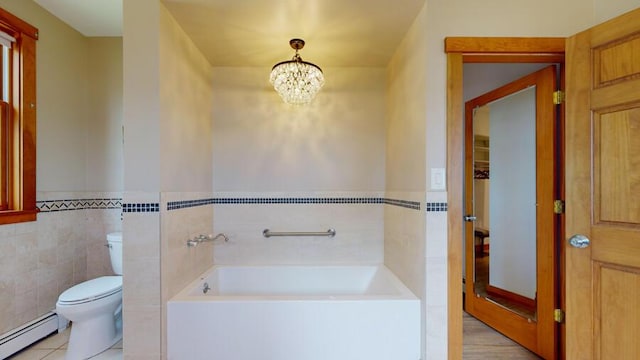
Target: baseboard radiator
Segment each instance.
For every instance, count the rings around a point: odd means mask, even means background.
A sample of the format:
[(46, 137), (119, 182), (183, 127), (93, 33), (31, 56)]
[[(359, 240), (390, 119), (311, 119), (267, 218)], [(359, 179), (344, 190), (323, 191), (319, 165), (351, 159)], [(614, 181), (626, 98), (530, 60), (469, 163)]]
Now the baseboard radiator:
[(0, 335), (0, 359), (4, 359), (36, 342), (41, 339), (57, 331), (59, 327), (58, 316), (54, 312), (50, 312), (26, 324), (10, 331), (4, 334)]

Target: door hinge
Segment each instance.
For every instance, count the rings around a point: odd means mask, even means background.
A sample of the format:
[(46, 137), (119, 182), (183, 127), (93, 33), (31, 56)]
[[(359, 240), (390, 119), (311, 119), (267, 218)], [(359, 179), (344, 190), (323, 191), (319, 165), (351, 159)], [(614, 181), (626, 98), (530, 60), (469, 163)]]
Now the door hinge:
[(554, 213), (557, 214), (564, 214), (565, 208), (565, 202), (562, 200), (555, 200), (554, 203)]
[(564, 322), (565, 314), (563, 310), (561, 309), (554, 309), (554, 321), (558, 323), (562, 323)]
[(562, 104), (563, 103), (565, 99), (565, 95), (564, 91), (559, 90), (554, 92), (553, 93), (553, 103), (556, 105)]

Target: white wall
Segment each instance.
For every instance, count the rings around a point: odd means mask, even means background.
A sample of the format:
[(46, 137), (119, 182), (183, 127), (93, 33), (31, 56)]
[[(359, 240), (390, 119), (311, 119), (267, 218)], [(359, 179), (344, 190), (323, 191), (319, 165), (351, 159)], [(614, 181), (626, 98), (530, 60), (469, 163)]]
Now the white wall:
[(145, 0), (143, 1), (127, 1), (123, 3), (123, 69), (124, 79), (123, 86), (124, 166), (124, 186), (127, 192), (138, 191), (160, 191), (160, 128), (158, 124), (160, 116), (160, 97), (159, 60), (160, 9), (159, 2), (155, 0)]
[[(494, 63), (467, 63), (463, 65), (463, 98), (465, 102), (497, 88), (519, 78), (551, 65), (546, 63), (504, 63), (500, 64)], [(488, 136), (488, 127), (483, 135)]]
[(161, 161), (160, 167), (161, 191), (211, 192), (212, 183), (212, 114), (211, 99), (212, 93), (211, 66), (166, 9), (162, 6), (161, 17), (159, 58), (160, 96), (160, 124), (161, 128), (159, 154)]
[[(162, 182), (165, 189), (162, 193), (163, 200), (170, 201), (211, 198), (212, 166), (212, 136), (211, 99), (212, 95), (211, 68), (208, 62), (182, 30), (164, 6), (161, 10), (160, 54), (161, 114), (160, 121), (162, 140), (162, 146), (158, 153), (162, 159)], [(209, 234), (212, 230), (212, 206), (201, 212), (207, 215), (198, 221), (188, 222), (187, 233), (176, 230), (169, 226), (163, 234), (163, 247), (162, 251), (163, 273), (167, 277), (165, 299), (172, 296), (199, 274), (212, 265), (212, 256), (204, 248), (197, 254), (190, 253), (185, 245), (188, 235)], [(185, 221), (174, 211), (167, 211), (162, 223)], [(191, 214), (197, 218), (203, 214)], [(186, 271), (175, 272), (178, 268)], [(195, 211), (202, 210), (198, 206)]]
[(168, 202), (173, 201), (184, 201), (212, 198), (212, 95), (211, 66), (164, 6), (161, 6), (159, 48), (160, 108), (161, 147), (158, 152), (161, 159), (161, 199), (160, 203), (161, 229), (161, 248), (160, 252), (162, 303), (162, 355), (166, 358), (166, 304), (168, 300), (199, 275), (213, 265), (212, 244), (204, 244), (195, 248), (187, 248), (186, 240), (200, 234), (211, 234), (213, 230), (213, 205), (206, 205), (177, 210), (168, 210)]
[[(268, 82), (270, 68), (238, 68), (216, 67), (213, 76), (213, 114), (214, 124), (213, 147), (213, 187), (218, 198), (378, 198), (383, 197), (385, 168), (385, 130), (384, 115), (385, 74), (382, 68), (324, 68), (326, 84), (311, 104), (293, 107), (284, 103)], [(220, 204), (215, 206), (214, 225), (216, 232), (222, 231), (230, 235), (232, 241), (215, 247), (215, 262), (221, 264), (276, 264), (381, 263), (383, 256), (383, 231), (382, 204), (345, 204), (323, 203), (282, 204)], [(332, 227), (338, 232), (334, 238), (289, 237), (264, 239), (261, 232), (267, 228), (273, 231), (324, 231)]]
[(89, 112), (87, 124), (86, 157), (86, 189), (90, 191), (123, 191), (123, 140), (122, 128), (123, 76), (122, 70), (123, 58), (121, 37), (93, 37), (87, 39), (89, 55), (88, 60), (90, 65), (88, 86), (89, 94)]
[(384, 70), (375, 68), (324, 68), (326, 83), (312, 103), (304, 106), (292, 106), (284, 103), (268, 82), (270, 68), (239, 68), (217, 67), (214, 71), (213, 82), (214, 90), (213, 107), (214, 111), (213, 158), (215, 171), (213, 181), (214, 191), (285, 192), (316, 191), (380, 191), (384, 189), (385, 164), (384, 156), (385, 130), (384, 120), (385, 106), (384, 102), (385, 80)]
[[(387, 167), (386, 176), (386, 197), (391, 198), (415, 201), (421, 204), (420, 210), (391, 206), (385, 206), (384, 237), (384, 262), (422, 301), (422, 335), (426, 335), (427, 327), (425, 314), (429, 311), (433, 311), (436, 304), (429, 301), (425, 292), (427, 281), (427, 266), (436, 266), (431, 273), (432, 279), (439, 276), (444, 276), (443, 267), (437, 268), (438, 260), (428, 261), (426, 251), (425, 236), (426, 216), (424, 210), (426, 195), (426, 145), (425, 141), (426, 125), (426, 99), (424, 95), (427, 86), (424, 68), (427, 56), (425, 43), (426, 11), (422, 9), (407, 34), (399, 45), (388, 66), (387, 71), (386, 158)], [(425, 348), (429, 346), (427, 336), (422, 338), (422, 357), (426, 356)]]
[[(160, 130), (159, 121), (160, 107), (159, 42), (161, 4), (156, 0), (123, 2), (123, 79), (124, 173), (124, 186), (123, 203), (160, 203)], [(123, 317), (124, 359), (160, 359), (162, 351), (162, 318), (160, 266), (160, 212), (142, 213), (125, 213), (123, 215)]]
[(39, 38), (36, 43), (37, 59), (37, 190), (42, 191), (81, 191), (85, 189), (86, 160), (84, 150), (86, 145), (87, 119), (89, 115), (89, 99), (88, 82), (89, 72), (88, 39), (50, 14), (32, 1), (19, 1), (3, 0), (0, 5), (5, 9), (19, 16), (39, 29)]
[[(387, 133), (386, 160), (387, 164), (386, 181), (386, 190), (389, 197), (404, 198), (408, 195), (423, 203), (426, 183), (425, 154), (425, 117), (426, 109), (424, 95), (426, 84), (422, 67), (426, 59), (426, 49), (424, 45), (425, 12), (423, 9), (399, 46), (387, 68), (388, 83), (387, 94)], [(385, 225), (390, 228), (385, 228), (385, 263), (420, 297), (424, 290), (424, 220), (415, 219), (416, 223), (409, 225), (417, 232), (402, 242), (398, 226), (407, 226), (398, 218), (392, 219), (386, 216)]]
[(589, 25), (594, 25), (600, 23), (624, 13), (634, 9), (640, 7), (640, 0), (617, 0), (613, 1), (601, 0), (594, 0), (594, 17), (592, 23)]

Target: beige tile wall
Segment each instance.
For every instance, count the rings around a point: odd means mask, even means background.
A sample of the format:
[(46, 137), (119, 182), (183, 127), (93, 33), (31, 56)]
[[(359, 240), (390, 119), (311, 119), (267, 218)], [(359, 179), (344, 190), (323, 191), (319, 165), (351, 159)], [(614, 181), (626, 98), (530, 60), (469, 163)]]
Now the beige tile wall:
[(166, 305), (170, 299), (198, 276), (213, 265), (213, 243), (202, 243), (195, 247), (186, 247), (186, 241), (196, 236), (213, 234), (217, 232), (213, 227), (213, 205), (202, 205), (168, 211), (167, 206), (168, 202), (207, 199), (212, 197), (211, 193), (168, 193), (161, 194), (162, 242), (161, 249), (162, 259), (162, 303), (163, 307), (162, 330), (162, 353), (166, 355), (166, 335), (167, 331), (166, 316)]
[[(161, 359), (161, 323), (162, 319), (160, 261), (160, 212), (144, 212), (130, 213), (124, 212), (123, 217), (123, 335), (123, 351), (124, 359)], [(136, 192), (125, 192), (123, 199), (123, 204), (137, 203), (159, 203), (160, 197), (158, 193)]]
[[(333, 264), (383, 263), (383, 204), (217, 204), (215, 208), (214, 228), (218, 231), (227, 233), (230, 237), (229, 243), (218, 243), (214, 245), (214, 263), (219, 264)], [(379, 192), (327, 192), (273, 193), (216, 193), (216, 197), (231, 198), (350, 198), (382, 198), (383, 194)], [(330, 227), (336, 230), (336, 237), (274, 237), (266, 238), (262, 235), (264, 229), (281, 232), (296, 231), (304, 232), (315, 231), (327, 231)]]
[(196, 247), (186, 247), (186, 241), (198, 235), (207, 235), (221, 232), (213, 227), (214, 214), (212, 205), (203, 205), (167, 211), (167, 202), (207, 199), (212, 197), (212, 193), (162, 193), (161, 205), (162, 229), (162, 274), (163, 282), (162, 286), (163, 298), (163, 303), (176, 294), (189, 283), (202, 273), (213, 265), (213, 243), (202, 243)]
[(395, 206), (384, 206), (384, 263), (390, 269), (411, 289), (414, 294), (422, 299), (424, 298), (425, 247), (424, 238), (425, 225), (424, 192), (387, 192), (387, 198), (415, 201), (421, 203), (421, 209), (417, 210)]
[[(0, 334), (22, 325), (54, 309), (59, 295), (73, 285), (94, 277), (112, 274), (108, 252), (103, 245), (106, 241), (106, 233), (121, 230), (121, 209), (86, 209), (38, 213), (37, 222), (14, 224), (0, 226)], [(120, 197), (122, 193), (54, 192), (38, 192), (37, 201), (50, 200), (112, 198)]]
[(147, 212), (124, 213), (124, 286), (123, 290), (124, 312), (124, 359), (160, 359), (166, 356), (166, 305), (170, 298), (213, 264), (213, 243), (200, 244), (197, 248), (187, 248), (186, 240), (200, 234), (208, 235), (214, 232), (213, 223), (213, 205), (205, 205), (167, 211), (167, 202), (206, 199), (211, 197), (212, 193), (160, 193), (132, 192), (125, 194), (124, 203), (159, 203), (159, 212)]
[[(447, 355), (447, 293), (448, 289), (447, 270), (447, 211), (427, 211), (426, 216), (426, 246), (425, 253), (426, 259), (424, 311), (425, 315), (425, 346), (428, 359), (445, 359)], [(429, 203), (446, 203), (447, 197), (447, 192), (427, 192), (425, 200)]]

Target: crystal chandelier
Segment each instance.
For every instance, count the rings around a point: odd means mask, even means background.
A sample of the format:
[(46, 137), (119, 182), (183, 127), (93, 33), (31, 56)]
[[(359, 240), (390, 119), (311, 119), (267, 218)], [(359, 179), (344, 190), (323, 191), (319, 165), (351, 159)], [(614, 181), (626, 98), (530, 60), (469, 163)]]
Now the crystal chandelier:
[(295, 50), (295, 54), (292, 60), (284, 61), (273, 66), (270, 77), (270, 82), (278, 93), (286, 103), (293, 104), (305, 104), (311, 102), (324, 83), (323, 71), (317, 65), (303, 61), (297, 52), (304, 47), (305, 43), (302, 39), (292, 39), (289, 43), (291, 47)]

